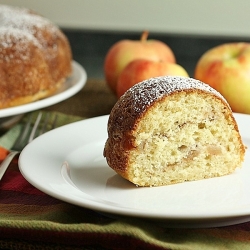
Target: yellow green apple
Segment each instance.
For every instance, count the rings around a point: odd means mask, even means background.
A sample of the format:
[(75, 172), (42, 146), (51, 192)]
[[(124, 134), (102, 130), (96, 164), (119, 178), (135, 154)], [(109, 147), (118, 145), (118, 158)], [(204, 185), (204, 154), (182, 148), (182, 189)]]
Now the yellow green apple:
[(119, 97), (125, 93), (128, 89), (137, 83), (150, 78), (160, 76), (169, 75), (180, 76), (184, 76), (188, 77), (188, 74), (186, 70), (181, 66), (175, 63), (173, 63), (162, 61), (153, 61), (145, 59), (136, 59), (129, 63), (123, 70), (119, 76), (116, 89), (116, 93), (117, 97)]
[(104, 64), (104, 70), (106, 82), (110, 88), (114, 93), (116, 90), (117, 80), (119, 75), (128, 63), (136, 59), (148, 59), (154, 61), (165, 61), (175, 63), (175, 57), (173, 52), (168, 45), (158, 40), (151, 39), (147, 39), (149, 33), (145, 31), (142, 35), (140, 40), (130, 40), (126, 39), (119, 41), (112, 46), (108, 51), (105, 57)]
[(250, 43), (238, 42), (233, 43), (228, 43), (217, 46), (209, 50), (202, 55), (197, 64), (195, 68), (194, 77), (195, 78), (204, 82), (208, 84), (222, 94), (228, 102), (234, 112), (245, 113), (250, 114)]

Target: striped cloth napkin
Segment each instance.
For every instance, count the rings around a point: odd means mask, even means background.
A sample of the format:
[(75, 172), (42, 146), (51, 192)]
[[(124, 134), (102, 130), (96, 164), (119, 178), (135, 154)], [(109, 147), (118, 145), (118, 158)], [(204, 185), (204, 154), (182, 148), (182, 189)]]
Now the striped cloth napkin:
[[(200, 229), (176, 229), (159, 226), (155, 223), (134, 218), (126, 218), (116, 219), (107, 217), (97, 212), (73, 205), (64, 202), (51, 197), (35, 188), (24, 179), (18, 168), (18, 161), (15, 159), (0, 182), (0, 249), (114, 249), (118, 250), (127, 249), (159, 249), (197, 250), (236, 249), (245, 250), (250, 249), (250, 222), (232, 226), (218, 228)], [(17, 135), (26, 117), (24, 117), (21, 121), (0, 138), (0, 156), (2, 160), (8, 151), (4, 148), (10, 147)], [(61, 125), (83, 119), (79, 117), (67, 116), (58, 112), (60, 119), (59, 125)], [(51, 112), (52, 117), (55, 113)]]

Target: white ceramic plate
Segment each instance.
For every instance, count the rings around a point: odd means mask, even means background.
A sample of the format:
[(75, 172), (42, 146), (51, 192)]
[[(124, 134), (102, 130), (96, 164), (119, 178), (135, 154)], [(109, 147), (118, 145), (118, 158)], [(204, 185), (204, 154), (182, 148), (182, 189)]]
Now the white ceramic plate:
[[(34, 186), (48, 194), (64, 201), (114, 216), (131, 216), (155, 221), (167, 227), (205, 227), (229, 225), (244, 222), (250, 220), (250, 153), (247, 149), (245, 162), (243, 168), (228, 176), (161, 187), (138, 187), (123, 179), (107, 166), (106, 161), (103, 156), (103, 149), (107, 136), (106, 132), (108, 116), (103, 116), (74, 123), (51, 131), (37, 138), (23, 150), (19, 162), (20, 169), (24, 177)], [(235, 114), (245, 144), (250, 148), (250, 116), (241, 114)]]
[[(81, 65), (74, 61), (72, 63), (73, 68), (73, 72), (72, 76), (67, 79), (56, 93), (49, 97), (30, 103), (14, 107), (2, 109), (0, 109), (0, 118), (13, 116), (16, 115), (22, 114), (28, 112), (50, 106), (66, 99), (72, 96), (82, 89), (85, 84), (87, 79), (87, 75), (85, 70)], [(1, 119), (0, 119), (0, 123), (1, 123)]]

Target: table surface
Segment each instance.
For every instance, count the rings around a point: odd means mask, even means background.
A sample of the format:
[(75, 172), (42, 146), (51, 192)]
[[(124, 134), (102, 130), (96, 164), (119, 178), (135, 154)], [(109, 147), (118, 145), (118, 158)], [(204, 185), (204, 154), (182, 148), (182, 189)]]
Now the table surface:
[[(55, 199), (43, 193), (32, 186), (24, 179), (20, 173), (17, 160), (14, 160), (4, 176), (0, 183), (0, 249), (176, 249), (183, 250), (190, 249), (194, 250), (203, 249), (209, 250), (224, 249), (250, 249), (250, 222), (226, 227), (202, 229), (168, 228), (162, 227), (154, 223), (134, 218), (123, 218), (117, 219), (105, 216), (96, 212)], [(43, 110), (52, 114), (56, 111), (68, 115), (73, 115), (82, 118), (89, 118), (109, 114), (117, 99), (113, 93), (108, 88), (103, 80), (93, 79), (89, 79), (83, 89), (78, 93), (69, 99), (55, 105), (46, 108)]]
[(46, 108), (46, 110), (51, 111), (56, 111), (61, 112), (65, 114), (74, 115), (87, 118), (90, 118), (98, 116), (105, 115), (109, 114), (117, 99), (116, 97), (107, 86), (104, 80), (94, 79), (89, 79), (86, 84), (82, 90), (72, 97), (62, 102)]

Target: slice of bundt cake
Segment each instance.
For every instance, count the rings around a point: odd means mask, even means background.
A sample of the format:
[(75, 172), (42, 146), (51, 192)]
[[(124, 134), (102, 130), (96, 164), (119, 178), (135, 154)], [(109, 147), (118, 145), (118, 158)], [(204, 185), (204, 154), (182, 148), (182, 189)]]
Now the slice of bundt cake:
[(241, 166), (244, 159), (245, 149), (235, 120), (227, 102), (219, 93), (206, 84), (192, 78), (168, 76), (152, 78), (137, 84), (126, 92), (117, 102), (111, 112), (108, 123), (108, 138), (103, 151), (109, 166), (126, 179), (139, 186), (159, 186), (226, 175), (232, 173), (236, 168)]

